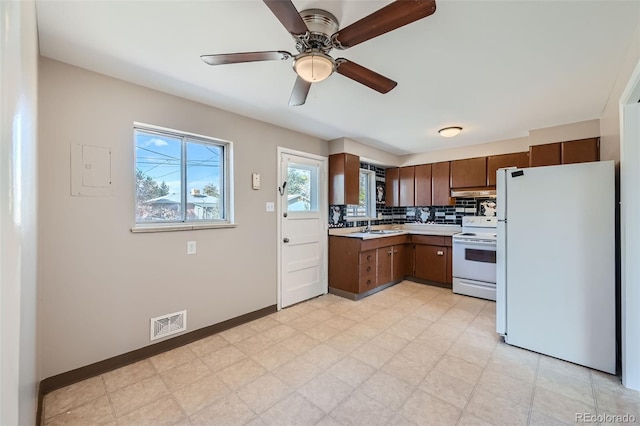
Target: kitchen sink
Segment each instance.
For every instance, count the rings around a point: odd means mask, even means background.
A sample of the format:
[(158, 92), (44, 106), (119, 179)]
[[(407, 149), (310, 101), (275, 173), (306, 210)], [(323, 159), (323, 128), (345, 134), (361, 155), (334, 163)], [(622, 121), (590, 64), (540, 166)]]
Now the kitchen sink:
[(371, 234), (391, 234), (400, 233), (404, 231), (402, 230), (371, 230), (367, 232)]

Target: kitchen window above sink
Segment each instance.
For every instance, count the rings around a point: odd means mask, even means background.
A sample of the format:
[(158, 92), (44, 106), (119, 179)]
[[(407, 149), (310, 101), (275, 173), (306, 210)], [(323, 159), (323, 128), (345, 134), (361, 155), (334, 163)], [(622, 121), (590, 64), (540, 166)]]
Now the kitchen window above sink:
[(346, 210), (346, 221), (376, 220), (375, 188), (375, 172), (370, 170), (360, 169), (359, 178), (359, 205), (347, 205)]

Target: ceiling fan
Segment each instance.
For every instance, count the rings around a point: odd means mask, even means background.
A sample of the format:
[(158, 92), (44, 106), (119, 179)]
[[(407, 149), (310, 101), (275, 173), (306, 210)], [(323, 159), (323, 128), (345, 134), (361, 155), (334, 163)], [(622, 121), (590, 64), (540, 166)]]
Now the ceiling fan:
[(201, 59), (209, 65), (218, 65), (261, 61), (294, 59), (293, 68), (298, 75), (289, 101), (290, 106), (304, 105), (312, 83), (322, 81), (335, 72), (369, 87), (381, 93), (387, 93), (398, 84), (394, 81), (358, 64), (343, 58), (335, 59), (328, 54), (334, 48), (343, 50), (431, 15), (436, 9), (435, 0), (401, 0), (395, 1), (358, 21), (340, 30), (337, 19), (329, 12), (319, 9), (310, 9), (298, 12), (291, 0), (263, 0), (265, 4), (293, 37), (296, 43), (297, 56), (285, 51), (271, 51), (202, 55)]

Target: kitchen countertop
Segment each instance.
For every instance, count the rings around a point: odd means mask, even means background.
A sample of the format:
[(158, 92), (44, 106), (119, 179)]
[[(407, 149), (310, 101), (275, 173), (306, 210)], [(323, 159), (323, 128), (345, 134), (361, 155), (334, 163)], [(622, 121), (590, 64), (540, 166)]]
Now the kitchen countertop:
[(462, 227), (458, 225), (424, 224), (406, 224), (401, 226), (395, 225), (386, 225), (372, 226), (372, 230), (392, 230), (392, 233), (378, 233), (358, 232), (362, 227), (350, 228), (333, 228), (329, 230), (329, 235), (348, 237), (354, 238), (367, 239), (383, 238), (401, 235), (424, 235), (447, 236), (451, 236), (462, 231)]

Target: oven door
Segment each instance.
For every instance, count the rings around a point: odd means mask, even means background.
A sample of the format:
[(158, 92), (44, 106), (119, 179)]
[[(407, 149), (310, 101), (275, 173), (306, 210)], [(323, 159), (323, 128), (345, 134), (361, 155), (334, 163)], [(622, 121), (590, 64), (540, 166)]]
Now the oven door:
[(461, 278), (492, 283), (496, 283), (496, 242), (491, 240), (481, 240), (454, 238), (453, 243), (453, 258), (452, 263), (453, 273), (453, 277)]

